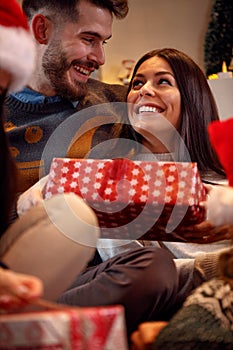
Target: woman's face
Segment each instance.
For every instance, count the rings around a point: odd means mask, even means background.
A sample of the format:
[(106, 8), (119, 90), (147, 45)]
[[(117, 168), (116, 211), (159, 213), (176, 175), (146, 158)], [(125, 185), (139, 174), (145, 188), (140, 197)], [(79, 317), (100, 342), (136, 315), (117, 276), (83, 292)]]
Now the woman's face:
[[(143, 136), (151, 144), (156, 143), (158, 132), (171, 134), (170, 129), (177, 130), (179, 125), (181, 108), (181, 96), (171, 67), (165, 59), (156, 56), (147, 60), (142, 63), (132, 81), (132, 87), (127, 97), (129, 118), (133, 128)], [(163, 149), (155, 150), (156, 151), (163, 151)]]

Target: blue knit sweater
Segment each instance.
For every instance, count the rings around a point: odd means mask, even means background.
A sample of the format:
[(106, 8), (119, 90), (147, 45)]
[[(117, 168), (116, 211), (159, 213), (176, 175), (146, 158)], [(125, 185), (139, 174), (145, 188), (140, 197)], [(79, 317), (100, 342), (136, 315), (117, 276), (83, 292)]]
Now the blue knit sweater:
[(116, 105), (112, 102), (124, 102), (126, 97), (126, 87), (119, 85), (111, 85), (100, 82), (96, 80), (90, 79), (88, 83), (88, 92), (84, 99), (75, 104), (61, 98), (53, 100), (49, 98), (45, 98), (43, 102), (35, 103), (35, 101), (28, 102), (23, 97), (23, 92), (8, 97), (5, 104), (4, 114), (6, 119), (5, 127), (9, 136), (11, 151), (19, 169), (18, 184), (18, 192), (23, 192), (36, 182), (49, 171), (51, 160), (55, 157), (82, 157), (85, 152), (82, 148), (84, 145), (79, 145), (76, 153), (72, 147), (72, 155), (68, 152), (71, 143), (76, 134), (81, 128), (86, 127), (85, 131), (95, 129), (100, 125), (108, 121), (108, 117), (115, 115), (116, 119)]

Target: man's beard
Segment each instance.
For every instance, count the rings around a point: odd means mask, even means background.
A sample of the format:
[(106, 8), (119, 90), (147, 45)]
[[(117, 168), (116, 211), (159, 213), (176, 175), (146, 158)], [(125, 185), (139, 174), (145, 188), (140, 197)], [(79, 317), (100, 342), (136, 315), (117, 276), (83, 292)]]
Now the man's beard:
[[(62, 97), (71, 101), (77, 101), (81, 99), (86, 95), (87, 91), (87, 84), (75, 80), (73, 87), (69, 82), (66, 77), (66, 73), (71, 66), (71, 63), (68, 63), (66, 56), (62, 51), (60, 43), (61, 42), (57, 42), (50, 44), (46, 51), (44, 55), (42, 64), (44, 72), (56, 94), (57, 95)], [(76, 60), (75, 63), (79, 63)]]

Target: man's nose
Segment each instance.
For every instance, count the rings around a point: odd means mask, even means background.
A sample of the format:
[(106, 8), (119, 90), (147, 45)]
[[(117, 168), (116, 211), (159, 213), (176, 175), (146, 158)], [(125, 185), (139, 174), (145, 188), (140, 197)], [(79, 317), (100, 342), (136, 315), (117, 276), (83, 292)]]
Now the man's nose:
[(103, 47), (102, 44), (98, 44), (100, 45), (95, 45), (95, 47), (93, 47), (91, 52), (89, 53), (88, 58), (89, 59), (92, 61), (96, 62), (97, 64), (101, 66), (102, 65), (105, 63), (105, 52)]

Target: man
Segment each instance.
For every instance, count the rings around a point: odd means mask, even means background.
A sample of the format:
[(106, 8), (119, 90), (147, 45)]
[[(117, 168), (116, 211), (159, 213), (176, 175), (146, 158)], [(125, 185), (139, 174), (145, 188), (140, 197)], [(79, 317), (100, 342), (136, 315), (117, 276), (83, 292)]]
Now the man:
[[(61, 134), (60, 143), (66, 143), (67, 130), (63, 133), (63, 122), (68, 120), (75, 111), (82, 111), (87, 107), (107, 102), (124, 101), (125, 89), (119, 86), (112, 86), (89, 79), (90, 74), (104, 63), (104, 54), (103, 45), (111, 36), (112, 19), (114, 14), (118, 19), (126, 16), (128, 9), (127, 0), (75, 0), (71, 1), (57, 0), (24, 0), (23, 8), (29, 20), (31, 31), (37, 49), (36, 68), (26, 89), (16, 94), (10, 95), (6, 102), (5, 111), (12, 150), (21, 172), (19, 190), (23, 191), (36, 182), (38, 178), (39, 168), (45, 166), (41, 162), (41, 157), (45, 146), (55, 129), (60, 128)], [(176, 306), (178, 287), (178, 277), (174, 263), (169, 254), (163, 249), (140, 247), (118, 255), (96, 266), (87, 268), (74, 282), (70, 289), (62, 295), (59, 301), (72, 305), (89, 306), (120, 304), (125, 306), (126, 323), (128, 333), (132, 332), (141, 321), (163, 318), (171, 314)], [(104, 118), (111, 113), (111, 109), (101, 110), (95, 108), (93, 116)], [(77, 116), (77, 129), (82, 127), (83, 119)], [(52, 145), (54, 149), (54, 155), (58, 156), (56, 147)], [(188, 273), (193, 270), (193, 262), (191, 268)], [(186, 297), (184, 292), (181, 297)], [(200, 267), (200, 276), (202, 272)]]
[[(105, 59), (103, 47), (112, 35), (112, 17), (123, 18), (127, 15), (128, 9), (127, 0), (109, 1), (49, 1), (49, 7), (47, 1), (34, 1), (24, 0), (23, 8), (29, 20), (32, 35), (35, 42), (37, 51), (36, 60), (36, 69), (27, 86), (23, 91), (10, 96), (6, 103), (5, 114), (7, 118), (6, 128), (9, 132), (11, 148), (19, 169), (19, 192), (23, 192), (37, 181), (39, 177), (39, 170), (43, 169), (42, 152), (49, 138), (55, 129), (71, 115), (93, 105), (117, 101), (124, 101), (126, 89), (122, 86), (105, 84), (89, 78), (94, 71), (104, 64)], [(60, 156), (57, 151), (56, 156)]]

